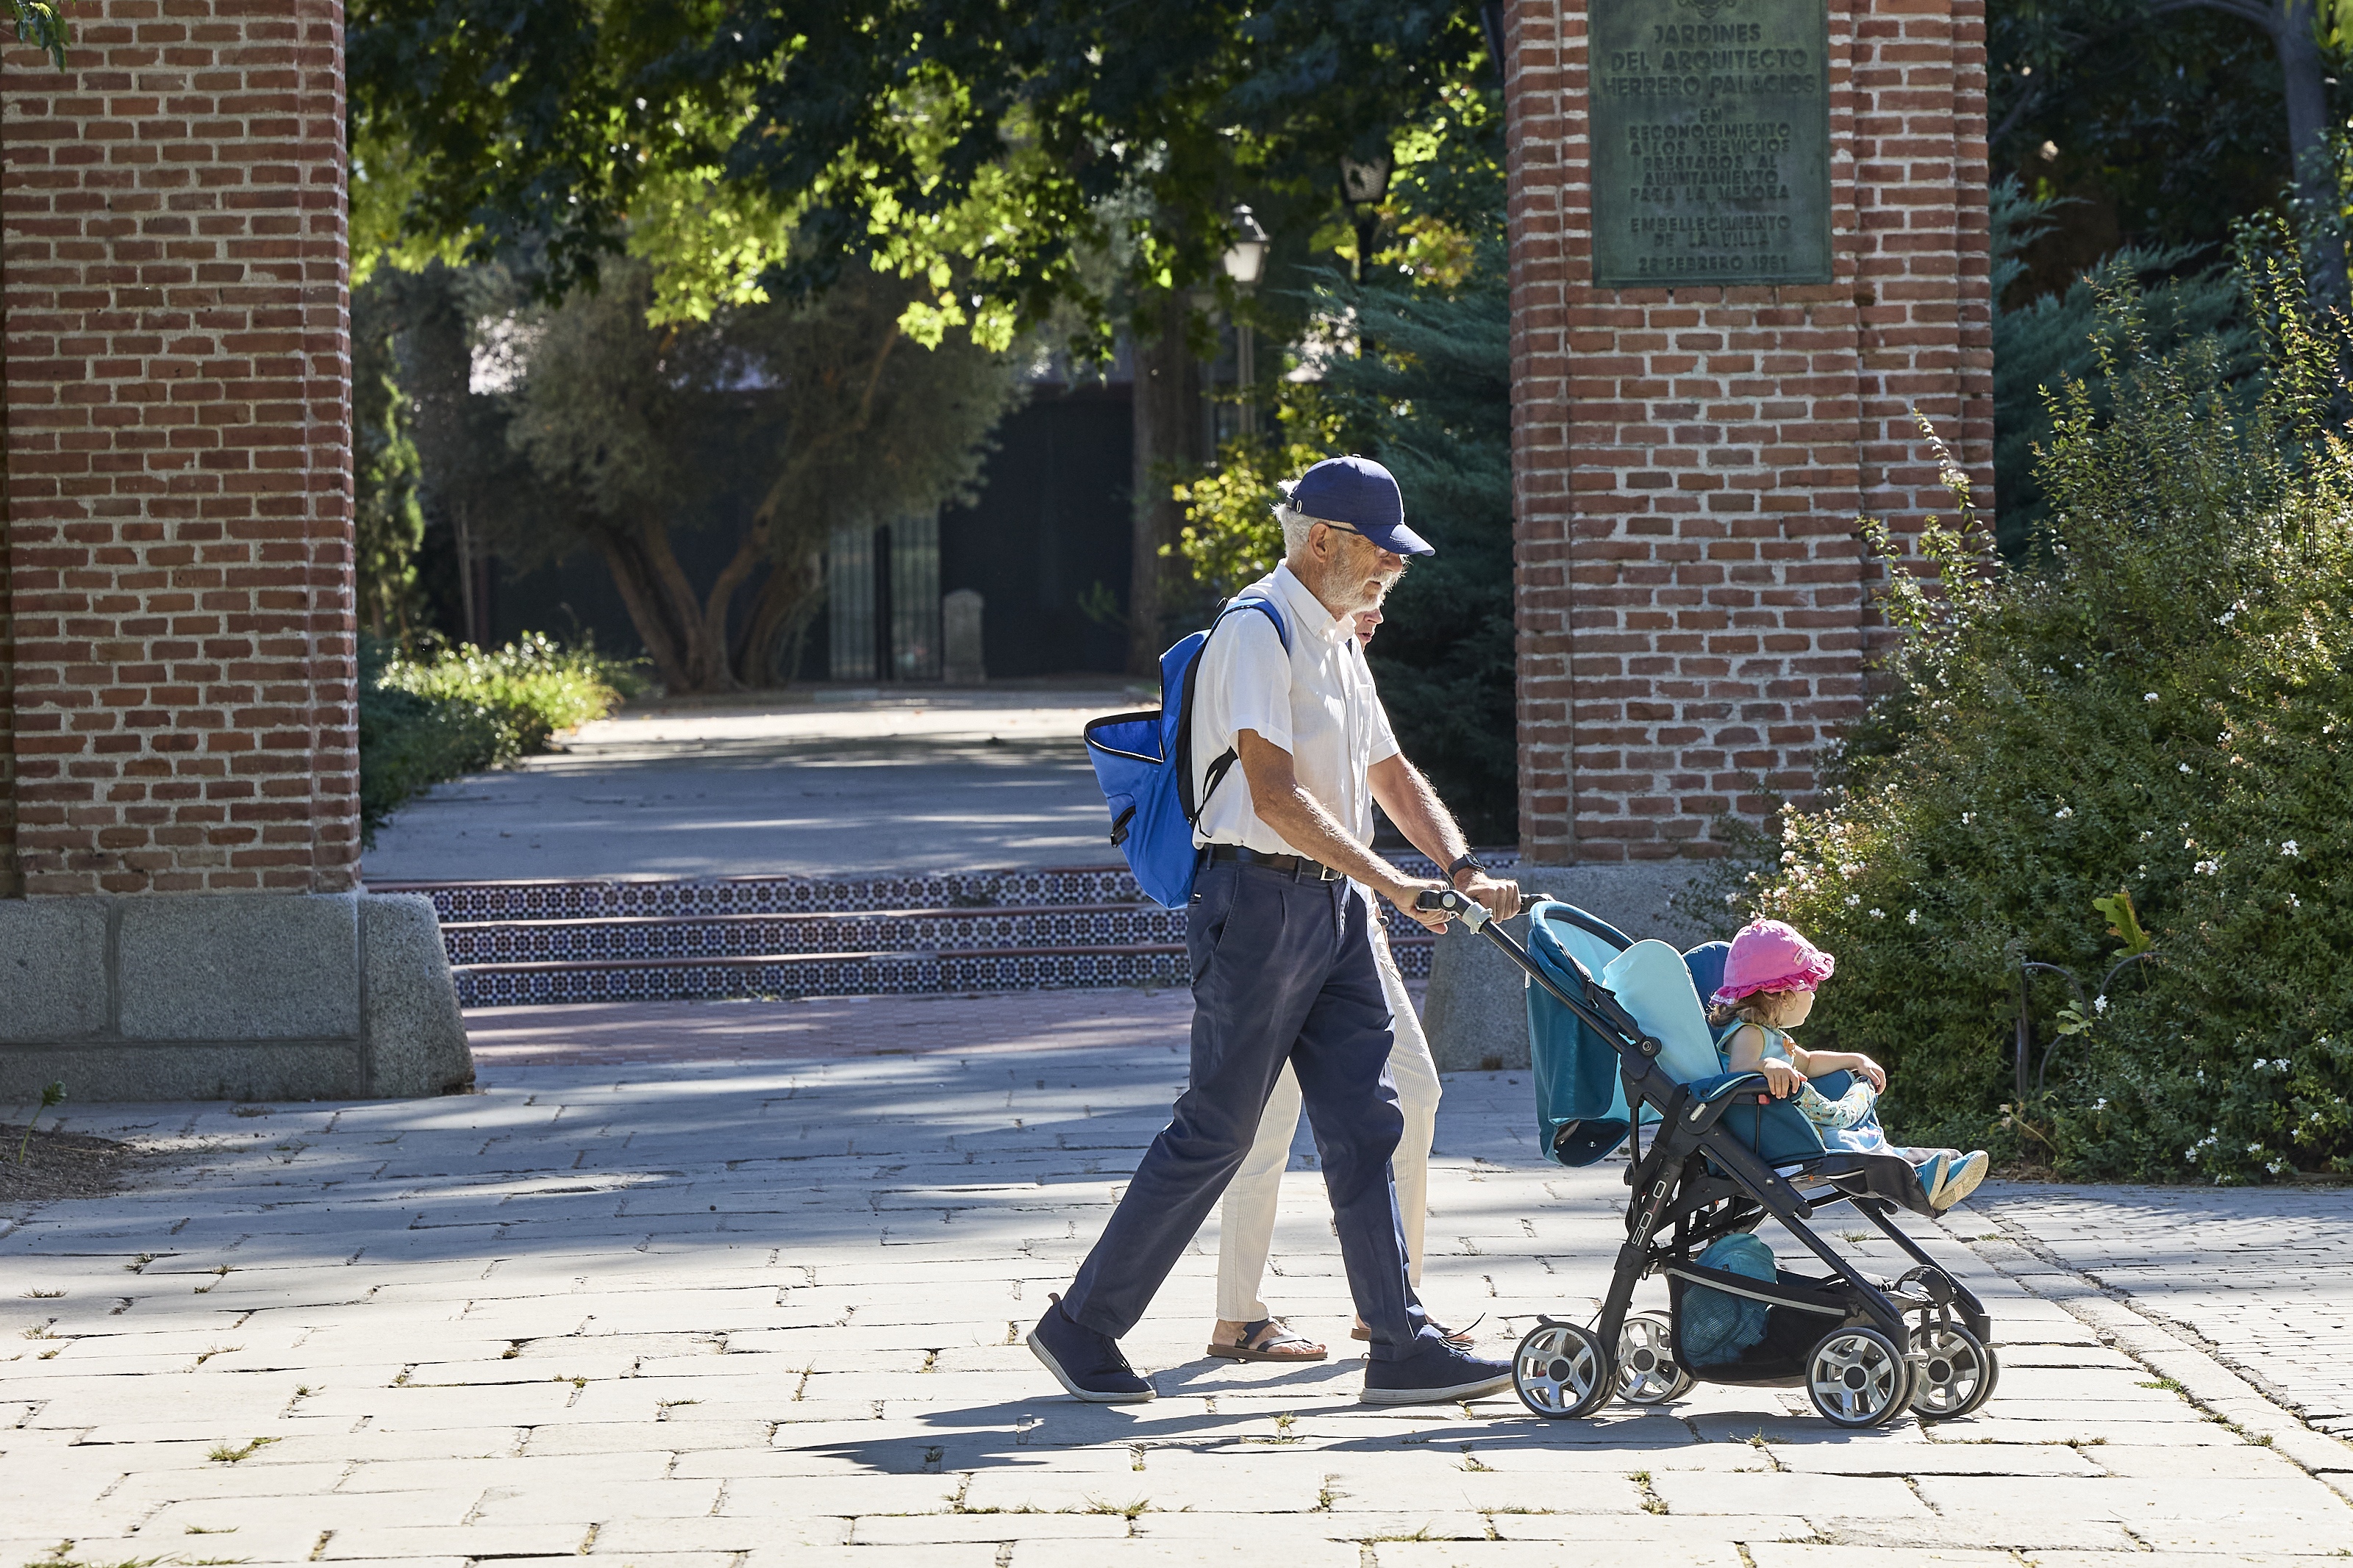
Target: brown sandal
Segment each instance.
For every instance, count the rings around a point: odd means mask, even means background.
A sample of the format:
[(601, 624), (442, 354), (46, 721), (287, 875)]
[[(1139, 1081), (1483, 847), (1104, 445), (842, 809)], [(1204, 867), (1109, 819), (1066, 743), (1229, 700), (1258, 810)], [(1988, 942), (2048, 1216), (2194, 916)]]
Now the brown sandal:
[(1326, 1347), (1290, 1330), (1283, 1319), (1271, 1318), (1244, 1325), (1238, 1339), (1230, 1344), (1209, 1343), (1206, 1351), (1210, 1356), (1244, 1362), (1323, 1362), (1329, 1356)]

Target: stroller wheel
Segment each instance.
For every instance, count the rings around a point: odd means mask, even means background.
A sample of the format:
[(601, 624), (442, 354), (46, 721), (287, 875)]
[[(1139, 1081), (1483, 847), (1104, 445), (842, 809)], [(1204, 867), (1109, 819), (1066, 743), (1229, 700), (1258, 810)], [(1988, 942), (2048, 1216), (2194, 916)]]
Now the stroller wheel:
[(1858, 1429), (1884, 1424), (1899, 1415), (1910, 1403), (1913, 1373), (1904, 1352), (1885, 1335), (1869, 1327), (1845, 1327), (1832, 1331), (1816, 1343), (1807, 1360), (1807, 1388), (1817, 1411), (1836, 1426)]
[(1924, 1422), (1951, 1419), (1971, 1415), (1990, 1398), (1999, 1378), (1999, 1362), (1993, 1352), (1968, 1330), (1956, 1323), (1929, 1323), (1915, 1329), (1911, 1336), (1915, 1382), (1911, 1406)]
[(1678, 1398), (1692, 1387), (1694, 1380), (1672, 1359), (1671, 1325), (1664, 1317), (1651, 1312), (1628, 1317), (1621, 1329), (1617, 1355), (1617, 1392), (1620, 1398), (1638, 1405), (1655, 1405)]
[(1513, 1377), (1514, 1389), (1524, 1405), (1534, 1413), (1552, 1419), (1587, 1415), (1609, 1398), (1613, 1387), (1611, 1360), (1598, 1337), (1583, 1326), (1548, 1321), (1525, 1336), (1514, 1355)]

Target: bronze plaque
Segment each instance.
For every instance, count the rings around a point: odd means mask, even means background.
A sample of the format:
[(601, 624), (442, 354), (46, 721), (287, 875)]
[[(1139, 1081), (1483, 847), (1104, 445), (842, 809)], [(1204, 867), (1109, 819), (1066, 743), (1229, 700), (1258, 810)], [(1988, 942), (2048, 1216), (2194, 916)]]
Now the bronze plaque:
[(1826, 282), (1831, 281), (1825, 0), (1590, 0), (1588, 14), (1595, 282), (1604, 287)]

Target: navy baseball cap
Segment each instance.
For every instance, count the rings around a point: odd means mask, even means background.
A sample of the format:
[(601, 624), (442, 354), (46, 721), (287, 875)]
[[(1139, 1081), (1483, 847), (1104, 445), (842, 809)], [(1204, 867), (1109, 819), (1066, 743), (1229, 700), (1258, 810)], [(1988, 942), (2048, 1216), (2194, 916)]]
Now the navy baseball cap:
[(1405, 525), (1400, 489), (1391, 473), (1379, 463), (1357, 455), (1324, 459), (1311, 467), (1298, 480), (1284, 488), (1289, 505), (1306, 517), (1351, 528), (1387, 551), (1402, 555), (1434, 555), (1434, 549)]

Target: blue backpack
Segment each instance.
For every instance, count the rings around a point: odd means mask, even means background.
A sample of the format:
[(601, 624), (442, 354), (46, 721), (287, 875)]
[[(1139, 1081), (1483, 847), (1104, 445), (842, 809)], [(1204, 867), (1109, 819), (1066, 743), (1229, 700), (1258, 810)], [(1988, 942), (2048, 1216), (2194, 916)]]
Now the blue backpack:
[(1207, 640), (1229, 614), (1248, 607), (1267, 615), (1288, 653), (1289, 633), (1278, 606), (1262, 597), (1246, 596), (1228, 601), (1208, 629), (1188, 635), (1160, 658), (1164, 703), (1156, 710), (1111, 715), (1089, 721), (1083, 738), (1112, 816), (1111, 843), (1122, 850), (1142, 890), (1166, 909), (1186, 907), (1193, 889), (1196, 866), (1193, 829), (1208, 798), (1239, 758), (1230, 747), (1208, 768), (1200, 801), (1192, 799), (1191, 731), (1195, 673)]

